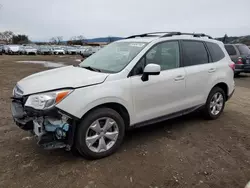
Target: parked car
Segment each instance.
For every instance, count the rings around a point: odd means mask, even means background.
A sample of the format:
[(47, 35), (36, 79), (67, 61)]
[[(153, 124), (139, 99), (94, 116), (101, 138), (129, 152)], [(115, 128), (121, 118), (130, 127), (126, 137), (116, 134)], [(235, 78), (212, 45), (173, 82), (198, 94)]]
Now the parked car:
[(79, 46), (77, 47), (76, 48), (76, 52), (77, 54), (81, 54), (86, 48), (85, 46)]
[(4, 50), (4, 46), (2, 45), (0, 45), (0, 55), (2, 55)]
[(48, 46), (41, 46), (39, 47), (37, 52), (39, 53), (37, 54), (46, 55), (51, 55), (52, 53), (52, 49)]
[(5, 52), (5, 53), (10, 55), (19, 54), (19, 50), (20, 46), (18, 45), (7, 45)]
[(9, 45), (4, 45), (3, 48), (3, 53), (8, 54), (9, 47), (7, 46)]
[(235, 75), (238, 75), (243, 72), (244, 73), (249, 73), (250, 71), (250, 50), (246, 45), (242, 44), (225, 44), (225, 47), (233, 62), (234, 60), (235, 64)]
[(36, 55), (37, 53), (37, 49), (35, 47), (31, 46), (24, 46), (22, 51), (24, 51), (22, 53), (26, 55)]
[(34, 74), (19, 81), (13, 90), (12, 115), (17, 125), (24, 130), (30, 130), (37, 136), (38, 144), (47, 149), (64, 148), (68, 150), (74, 148), (82, 155), (88, 158), (97, 159), (110, 155), (118, 149), (124, 139), (125, 131), (130, 128), (151, 124), (190, 113), (196, 110), (201, 110), (206, 119), (217, 119), (223, 111), (225, 104), (233, 94), (235, 85), (234, 80), (234, 65), (224, 47), (223, 43), (203, 34), (173, 32), (169, 33), (162, 33), (136, 35), (111, 43), (102, 50), (87, 58), (77, 66), (68, 66)]
[(25, 47), (24, 49), (25, 46), (20, 45), (19, 48), (19, 54), (21, 55), (25, 55)]
[(65, 55), (65, 50), (61, 47), (53, 47), (53, 54), (60, 55), (58, 54)]
[(89, 57), (90, 56), (99, 50), (96, 50), (98, 49), (90, 46), (89, 46), (90, 47), (86, 47), (84, 51), (82, 51), (81, 56), (85, 58), (85, 57)]
[(66, 53), (71, 55), (76, 54), (77, 54), (77, 49), (75, 47), (69, 46), (67, 47), (66, 48)]

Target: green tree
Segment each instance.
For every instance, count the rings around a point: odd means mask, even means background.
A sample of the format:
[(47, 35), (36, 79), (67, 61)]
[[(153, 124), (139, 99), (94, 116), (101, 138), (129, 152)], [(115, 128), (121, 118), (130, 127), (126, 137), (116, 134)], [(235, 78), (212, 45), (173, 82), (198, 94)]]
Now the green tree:
[(12, 39), (12, 43), (15, 44), (26, 44), (30, 42), (28, 36), (26, 35), (13, 35)]

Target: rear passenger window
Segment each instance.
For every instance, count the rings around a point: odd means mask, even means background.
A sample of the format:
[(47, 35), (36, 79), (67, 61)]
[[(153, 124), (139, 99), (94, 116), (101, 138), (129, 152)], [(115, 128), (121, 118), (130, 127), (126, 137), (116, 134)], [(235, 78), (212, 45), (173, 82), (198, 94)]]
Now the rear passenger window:
[(208, 55), (207, 51), (203, 43), (198, 41), (184, 41), (182, 42), (183, 58), (183, 62), (184, 66), (190, 66), (194, 65), (205, 64), (209, 62)]
[(211, 57), (212, 57), (212, 61), (215, 62), (219, 61), (225, 57), (225, 54), (224, 53), (218, 44), (210, 42), (206, 42), (206, 44), (210, 53)]
[(232, 45), (225, 45), (225, 48), (228, 53), (228, 54), (232, 56), (232, 55), (236, 55), (237, 53), (235, 49)]

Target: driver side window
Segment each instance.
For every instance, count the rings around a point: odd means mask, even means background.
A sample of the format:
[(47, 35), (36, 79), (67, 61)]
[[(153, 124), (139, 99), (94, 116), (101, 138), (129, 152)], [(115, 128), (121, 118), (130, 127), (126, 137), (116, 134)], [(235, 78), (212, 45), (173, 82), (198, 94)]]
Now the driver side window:
[(170, 41), (168, 42), (164, 42), (157, 45), (150, 50), (146, 55), (145, 62), (146, 60), (146, 65), (152, 63), (160, 65), (162, 71), (171, 69), (178, 68), (180, 64), (180, 60), (179, 45), (178, 41)]
[(179, 45), (178, 41), (168, 41), (170, 42), (166, 42), (160, 43), (155, 46), (148, 51), (144, 56), (136, 65), (133, 70), (132, 75), (138, 75), (142, 74), (144, 69), (147, 64), (157, 64), (161, 66), (161, 71), (177, 68), (180, 66), (180, 54)]

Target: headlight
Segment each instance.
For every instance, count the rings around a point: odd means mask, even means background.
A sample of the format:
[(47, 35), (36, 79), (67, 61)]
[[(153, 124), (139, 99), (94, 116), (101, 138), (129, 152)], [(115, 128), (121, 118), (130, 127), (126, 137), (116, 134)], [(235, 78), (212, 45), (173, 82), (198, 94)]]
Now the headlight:
[(46, 93), (36, 94), (29, 96), (25, 104), (25, 106), (31, 107), (38, 110), (43, 110), (48, 109), (59, 103), (61, 101), (73, 91), (71, 90), (61, 90), (59, 91), (55, 91)]

